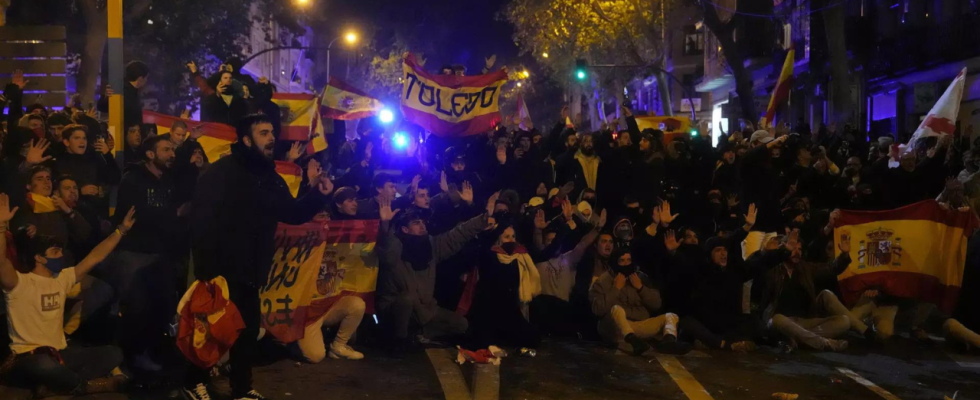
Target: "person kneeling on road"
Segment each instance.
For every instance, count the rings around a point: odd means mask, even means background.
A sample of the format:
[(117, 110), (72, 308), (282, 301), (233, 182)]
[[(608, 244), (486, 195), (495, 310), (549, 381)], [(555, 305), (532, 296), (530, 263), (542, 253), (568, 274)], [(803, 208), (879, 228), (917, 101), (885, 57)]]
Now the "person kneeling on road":
[(604, 340), (614, 343), (620, 343), (624, 340), (631, 345), (634, 355), (640, 355), (650, 348), (645, 340), (656, 337), (662, 337), (656, 351), (671, 354), (685, 354), (691, 349), (689, 345), (677, 341), (677, 331), (678, 315), (671, 313), (650, 317), (662, 307), (660, 292), (653, 288), (649, 278), (639, 270), (632, 260), (632, 255), (628, 249), (620, 248), (614, 251), (610, 257), (612, 269), (601, 275), (589, 290), (593, 313), (601, 319), (598, 328), (600, 335)]
[(121, 350), (113, 346), (92, 347), (88, 348), (68, 347), (62, 326), (65, 300), (72, 287), (108, 256), (135, 222), (132, 208), (115, 232), (97, 246), (74, 267), (66, 267), (61, 244), (45, 235), (28, 236), (26, 232), (19, 232), (15, 239), (21, 270), (17, 270), (6, 256), (6, 226), (18, 208), (10, 209), (8, 196), (0, 193), (0, 281), (6, 302), (12, 354), (0, 369), (8, 382), (17, 382), (35, 388), (39, 398), (52, 394), (82, 395), (86, 394), (118, 391), (127, 378), (121, 374), (107, 378), (121, 363), (123, 358)]

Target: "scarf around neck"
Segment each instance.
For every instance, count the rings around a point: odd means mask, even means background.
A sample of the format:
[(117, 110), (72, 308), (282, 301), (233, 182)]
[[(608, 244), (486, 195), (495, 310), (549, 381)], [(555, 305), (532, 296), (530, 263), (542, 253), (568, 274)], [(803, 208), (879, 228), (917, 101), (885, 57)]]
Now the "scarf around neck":
[(541, 293), (541, 287), (540, 276), (536, 266), (524, 247), (518, 246), (516, 250), (510, 255), (499, 246), (494, 246), (491, 250), (495, 253), (499, 262), (506, 265), (517, 261), (518, 270), (520, 275), (518, 292), (521, 303), (529, 303), (533, 298)]
[(586, 183), (589, 188), (594, 190), (596, 188), (597, 172), (600, 161), (599, 157), (595, 155), (591, 156), (585, 155), (580, 149), (573, 157), (581, 164), (586, 182)]

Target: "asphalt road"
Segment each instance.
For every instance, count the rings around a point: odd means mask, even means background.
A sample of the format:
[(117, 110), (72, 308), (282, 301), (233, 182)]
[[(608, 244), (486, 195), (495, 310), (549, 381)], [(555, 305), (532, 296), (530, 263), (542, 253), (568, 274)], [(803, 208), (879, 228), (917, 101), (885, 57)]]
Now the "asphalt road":
[[(749, 355), (718, 351), (697, 351), (678, 357), (649, 353), (637, 357), (591, 343), (567, 340), (547, 340), (534, 358), (512, 356), (503, 359), (500, 366), (466, 364), (462, 366), (453, 363), (454, 349), (430, 349), (413, 353), (403, 360), (390, 359), (377, 350), (363, 348), (367, 358), (359, 361), (327, 360), (317, 365), (303, 364), (284, 358), (272, 359), (255, 369), (255, 387), (265, 395), (281, 400), (358, 399), (482, 400), (513, 399), (555, 400), (632, 399), (720, 400), (769, 399), (776, 392), (798, 394), (800, 400), (811, 399), (937, 399), (980, 400), (980, 356), (948, 355), (941, 344), (921, 345), (904, 338), (895, 338), (889, 344), (872, 348), (855, 345), (844, 354), (798, 350), (786, 355), (766, 346)], [(162, 399), (180, 398), (176, 391), (155, 389), (123, 395), (87, 396), (88, 400)], [(229, 399), (227, 381), (219, 378), (215, 384), (218, 399)]]

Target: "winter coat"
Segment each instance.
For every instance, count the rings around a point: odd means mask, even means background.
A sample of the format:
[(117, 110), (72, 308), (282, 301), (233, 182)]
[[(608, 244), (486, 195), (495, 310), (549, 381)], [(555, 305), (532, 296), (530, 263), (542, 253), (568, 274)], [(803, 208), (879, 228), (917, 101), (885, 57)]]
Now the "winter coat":
[(590, 290), (590, 299), (593, 313), (600, 318), (605, 317), (613, 307), (618, 305), (624, 309), (628, 320), (633, 321), (641, 321), (650, 318), (658, 312), (662, 304), (660, 293), (657, 289), (652, 288), (652, 283), (648, 277), (641, 272), (637, 272), (643, 284), (642, 289), (638, 290), (632, 286), (628, 279), (623, 289), (616, 289), (614, 280), (616, 272), (612, 271), (607, 271), (593, 284)]

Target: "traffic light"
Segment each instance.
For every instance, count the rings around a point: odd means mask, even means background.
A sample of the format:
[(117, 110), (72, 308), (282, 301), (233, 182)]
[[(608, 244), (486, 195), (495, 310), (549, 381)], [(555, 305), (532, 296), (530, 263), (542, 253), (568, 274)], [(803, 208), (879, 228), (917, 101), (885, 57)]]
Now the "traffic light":
[(587, 79), (587, 68), (588, 66), (586, 60), (582, 59), (577, 59), (575, 63), (576, 63), (575, 70), (575, 75), (576, 79), (581, 81)]
[(699, 135), (699, 131), (696, 129), (691, 129), (690, 134), (693, 137), (695, 137)]

